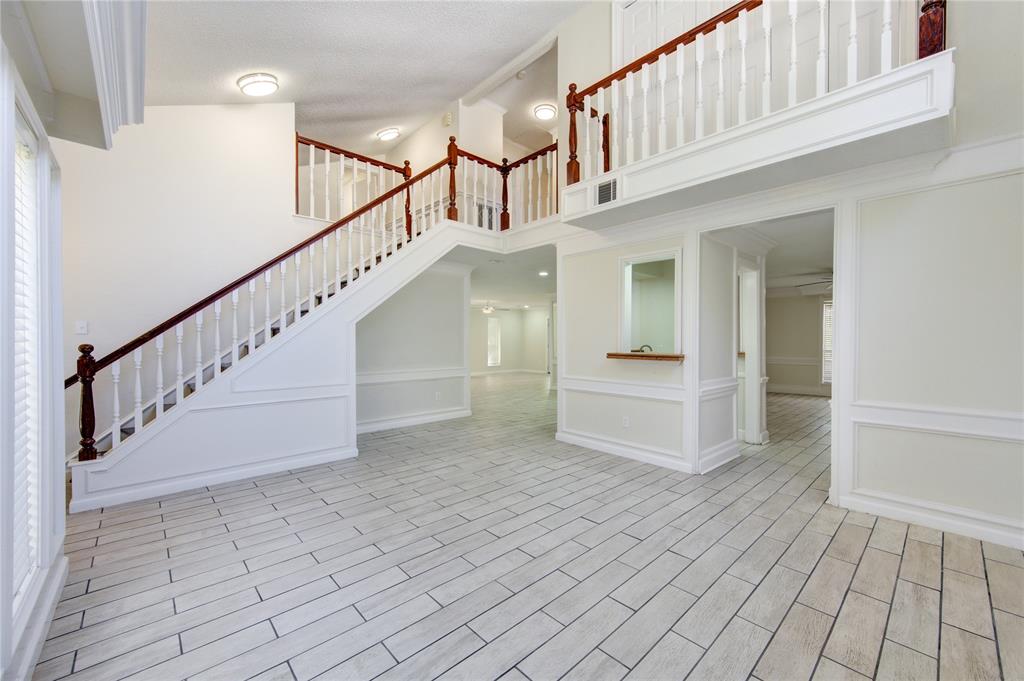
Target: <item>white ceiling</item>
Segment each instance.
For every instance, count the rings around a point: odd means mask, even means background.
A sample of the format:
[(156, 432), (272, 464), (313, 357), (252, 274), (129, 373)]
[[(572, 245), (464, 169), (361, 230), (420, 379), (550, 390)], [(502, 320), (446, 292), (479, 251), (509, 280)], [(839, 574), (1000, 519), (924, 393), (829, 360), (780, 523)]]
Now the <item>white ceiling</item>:
[[(488, 303), (498, 308), (516, 309), (528, 305), (532, 307), (547, 306), (554, 299), (556, 287), (556, 252), (554, 246), (545, 246), (510, 254), (497, 254), (466, 247), (458, 247), (445, 256), (444, 260), (475, 266), (471, 276), (471, 305), (480, 306)], [(538, 271), (546, 271), (550, 274), (546, 278), (538, 275)]]
[[(373, 134), (383, 127), (398, 126), (406, 135), (529, 47), (579, 6), (569, 1), (539, 0), (531, 3), (506, 0), (437, 1), (291, 1), (239, 2), (216, 0), (205, 2), (150, 2), (145, 103), (149, 105), (246, 103), (256, 101), (296, 102), (297, 128), (302, 134), (366, 154), (381, 154), (398, 142), (380, 143)], [(242, 75), (259, 70), (276, 74), (282, 87), (276, 94), (257, 100), (243, 96), (234, 83)]]
[(507, 110), (503, 118), (504, 137), (533, 151), (551, 143), (552, 137), (550, 130), (557, 128), (558, 120), (540, 121), (534, 116), (533, 109), (539, 103), (552, 103), (558, 108), (557, 87), (557, 49), (553, 48), (517, 74), (500, 85), (486, 97)]
[(828, 210), (751, 224), (740, 229), (751, 229), (777, 243), (768, 253), (766, 259), (766, 283), (768, 288), (790, 287), (822, 279), (820, 275), (833, 273), (833, 213)]

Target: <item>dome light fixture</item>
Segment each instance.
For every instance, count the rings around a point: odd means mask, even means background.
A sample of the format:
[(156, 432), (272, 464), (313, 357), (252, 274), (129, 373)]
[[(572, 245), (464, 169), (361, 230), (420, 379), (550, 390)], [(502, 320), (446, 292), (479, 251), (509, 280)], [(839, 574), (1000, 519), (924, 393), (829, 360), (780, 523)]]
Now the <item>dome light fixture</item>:
[(381, 130), (376, 133), (378, 139), (383, 142), (387, 142), (395, 139), (400, 136), (400, 132), (398, 128), (394, 127), (390, 127)]
[(538, 120), (545, 121), (553, 120), (557, 115), (557, 109), (554, 104), (546, 103), (536, 105), (533, 111), (534, 115)]
[(278, 90), (278, 83), (277, 79), (274, 75), (267, 73), (253, 73), (244, 76), (238, 79), (237, 84), (243, 94), (254, 97), (260, 97), (272, 94)]
[(482, 309), (483, 314), (492, 314), (495, 310), (494, 306), (489, 305), (485, 305)]
[(549, 274), (548, 271), (542, 270), (538, 272), (538, 276), (542, 277), (546, 277), (550, 275)]

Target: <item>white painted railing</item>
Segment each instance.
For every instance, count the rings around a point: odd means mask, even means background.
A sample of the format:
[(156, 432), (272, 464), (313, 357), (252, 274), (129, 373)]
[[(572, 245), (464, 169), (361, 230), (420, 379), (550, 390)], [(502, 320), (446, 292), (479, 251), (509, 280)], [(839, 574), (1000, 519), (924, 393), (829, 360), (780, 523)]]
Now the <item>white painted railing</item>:
[(744, 0), (585, 89), (570, 84), (567, 102), (570, 118), (567, 175), (569, 185), (693, 142), (891, 70), (897, 62), (897, 20), (916, 16), (916, 1), (908, 14), (906, 3), (889, 0)]
[(460, 168), (457, 187), (460, 216), (463, 222), (488, 229), (501, 230), (524, 225), (557, 215), (557, 144), (553, 144), (514, 162), (504, 159), (499, 163), (460, 150)]

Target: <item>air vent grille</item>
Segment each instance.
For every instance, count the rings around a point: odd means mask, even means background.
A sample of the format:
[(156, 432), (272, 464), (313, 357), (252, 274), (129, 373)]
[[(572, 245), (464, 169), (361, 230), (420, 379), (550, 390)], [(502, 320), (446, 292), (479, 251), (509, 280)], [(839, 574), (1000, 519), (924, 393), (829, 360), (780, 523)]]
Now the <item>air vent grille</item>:
[(609, 180), (609, 181), (602, 183), (597, 186), (597, 205), (602, 205), (616, 200), (617, 196), (617, 180)]

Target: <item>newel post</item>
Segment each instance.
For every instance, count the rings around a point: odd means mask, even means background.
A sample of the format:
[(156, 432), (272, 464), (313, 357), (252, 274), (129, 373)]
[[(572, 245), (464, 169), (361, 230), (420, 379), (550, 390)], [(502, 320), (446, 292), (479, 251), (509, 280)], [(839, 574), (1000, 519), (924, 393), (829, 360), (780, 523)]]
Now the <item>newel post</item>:
[(508, 209), (508, 178), (511, 170), (507, 158), (503, 158), (500, 173), (502, 177), (502, 209), (500, 217), (500, 231), (508, 230), (510, 226), (510, 217)]
[(945, 47), (945, 0), (924, 0), (921, 7), (921, 13), (919, 19), (919, 58), (924, 58), (943, 51)]
[(447, 151), (447, 163), (450, 171), (449, 182), (449, 204), (447, 210), (447, 219), (457, 221), (458, 219), (458, 212), (456, 200), (456, 169), (458, 162), (458, 149), (455, 136), (450, 136)]
[(566, 170), (567, 174), (566, 182), (569, 186), (579, 181), (580, 177), (580, 165), (577, 159), (577, 139), (576, 112), (580, 109), (576, 95), (577, 86), (574, 82), (569, 85), (569, 91), (566, 99), (566, 103), (569, 114), (569, 137), (568, 158)]
[(95, 361), (91, 354), (94, 348), (91, 344), (82, 344), (78, 348), (81, 354), (77, 361), (77, 374), (81, 385), (80, 422), (81, 445), (78, 455), (80, 461), (94, 460), (97, 456), (94, 437), (95, 429), (95, 416), (92, 387), (95, 371)]
[[(405, 197), (405, 204), (404, 208), (405, 214), (405, 224), (408, 241), (412, 238), (412, 224), (411, 201), (411, 188), (406, 188)], [(412, 172), (409, 160), (405, 160), (402, 172), (403, 177), (406, 182), (412, 177)]]

